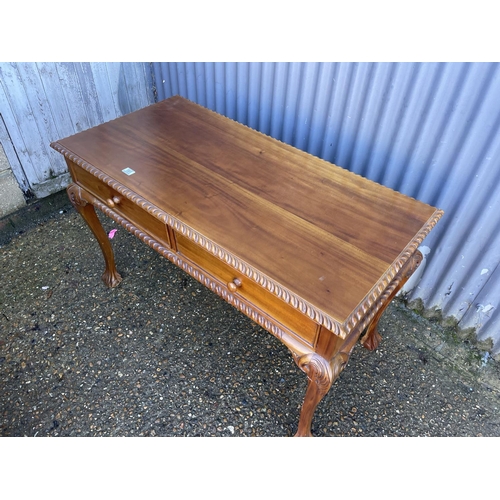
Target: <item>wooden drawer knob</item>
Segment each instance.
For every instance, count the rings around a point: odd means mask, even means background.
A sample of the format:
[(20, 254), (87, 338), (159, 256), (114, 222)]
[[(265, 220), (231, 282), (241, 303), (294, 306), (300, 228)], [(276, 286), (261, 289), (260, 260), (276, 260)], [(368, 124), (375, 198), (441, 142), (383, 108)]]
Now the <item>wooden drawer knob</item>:
[(240, 286), (241, 288), (241, 281), (237, 278), (236, 278), (232, 280), (234, 281), (229, 282), (227, 286), (231, 292), (235, 292)]
[(121, 200), (121, 198), (117, 196), (114, 196), (114, 197), (107, 200), (106, 202), (108, 206), (108, 207), (112, 208), (119, 204)]

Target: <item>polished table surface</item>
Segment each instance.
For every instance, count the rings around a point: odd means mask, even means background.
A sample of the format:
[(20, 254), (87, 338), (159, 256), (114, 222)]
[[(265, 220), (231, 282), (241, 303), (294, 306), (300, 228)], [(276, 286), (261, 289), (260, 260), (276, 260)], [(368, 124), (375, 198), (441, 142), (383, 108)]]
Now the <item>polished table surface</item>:
[[(126, 227), (127, 223), (161, 247), (165, 256), (178, 265), (189, 262), (204, 279), (221, 284), (224, 289), (211, 288), (236, 306), (234, 296), (239, 294), (251, 311), (238, 307), (251, 317), (261, 313), (274, 324), (260, 323), (284, 342), (291, 350), (300, 368), (313, 378), (312, 371), (307, 369), (312, 353), (317, 354), (329, 364), (342, 347), (341, 340), (360, 335), (418, 265), (418, 246), (442, 215), (441, 211), (262, 134), (178, 96), (174, 96), (151, 106), (53, 143), (53, 147), (65, 156), (74, 181), (68, 190), (84, 197), (76, 208), (89, 204), (98, 207)], [(114, 287), (119, 281), (118, 277), (107, 284)], [(310, 357), (301, 364), (297, 360), (305, 355)]]

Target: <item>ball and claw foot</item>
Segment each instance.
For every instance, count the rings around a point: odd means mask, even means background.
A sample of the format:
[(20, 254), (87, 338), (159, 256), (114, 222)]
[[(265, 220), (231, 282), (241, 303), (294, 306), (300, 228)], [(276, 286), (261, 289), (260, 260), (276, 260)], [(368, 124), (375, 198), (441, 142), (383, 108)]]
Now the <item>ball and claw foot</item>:
[(107, 287), (109, 288), (113, 288), (119, 285), (122, 280), (121, 276), (116, 269), (110, 271), (110, 270), (106, 269), (102, 276), (102, 280)]
[(376, 327), (372, 328), (370, 324), (366, 332), (360, 340), (360, 342), (367, 350), (373, 351), (377, 348), (379, 344), (382, 339), (382, 337), (379, 333)]

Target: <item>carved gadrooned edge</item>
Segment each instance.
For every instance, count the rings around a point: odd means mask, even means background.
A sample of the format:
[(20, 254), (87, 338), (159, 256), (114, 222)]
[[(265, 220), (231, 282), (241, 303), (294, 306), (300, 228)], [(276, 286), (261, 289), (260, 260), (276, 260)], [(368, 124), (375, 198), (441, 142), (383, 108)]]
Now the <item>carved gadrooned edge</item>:
[(315, 322), (324, 326), (338, 335), (342, 335), (341, 325), (339, 323), (319, 309), (295, 294), (260, 271), (225, 250), (221, 247), (169, 214), (165, 214), (166, 219), (166, 223), (179, 233), (183, 235), (202, 247), (213, 255), (267, 290), (307, 316)]
[[(323, 326), (344, 339), (355, 327), (362, 329), (368, 325), (375, 314), (376, 308), (370, 318), (365, 315), (373, 309), (383, 294), (387, 298), (401, 280), (391, 284), (410, 257), (414, 254), (418, 247), (444, 214), (444, 210), (436, 209), (434, 213), (429, 219), (418, 234), (400, 255), (367, 296), (349, 316), (343, 324), (338, 323), (327, 315), (325, 317), (326, 321), (320, 321)], [(346, 170), (330, 162), (266, 134), (208, 108), (200, 105), (182, 96), (177, 96), (195, 106), (203, 108), (221, 119), (230, 121), (238, 125), (254, 132), (267, 139), (271, 139), (301, 155), (321, 161), (326, 166)], [(348, 171), (353, 175), (369, 183), (375, 184), (380, 188), (392, 193), (397, 192), (389, 187), (383, 185), (354, 172)], [(296, 306), (293, 302), (288, 302), (296, 308), (309, 315), (307, 312)], [(414, 197), (404, 195), (406, 198), (417, 201)], [(326, 315), (321, 311), (318, 316)], [(333, 322), (334, 328), (328, 325)], [(387, 292), (389, 284), (391, 291)], [(381, 306), (384, 301), (379, 301)], [(308, 305), (315, 310), (314, 306)], [(310, 317), (317, 321), (314, 317)]]
[[(401, 269), (443, 214), (443, 210), (436, 210), (417, 235), (383, 276), (376, 285), (343, 324), (339, 322), (321, 310), (295, 294), (263, 273), (230, 253), (173, 216), (168, 214), (138, 195), (67, 149), (56, 141), (51, 147), (110, 187), (124, 196), (162, 222), (171, 226), (177, 231), (196, 243), (224, 262), (249, 278), (313, 320), (343, 339), (363, 320), (364, 327), (372, 320), (365, 316), (370, 311)], [(223, 118), (228, 118), (208, 110)], [(99, 202), (105, 209), (109, 208)]]
[[(418, 247), (421, 242), (432, 228), (433, 224), (418, 242), (417, 240), (409, 246), (413, 248), (413, 252), (409, 249), (403, 253), (397, 264), (399, 268), (394, 277), (390, 279), (388, 285), (376, 296), (373, 292), (364, 303), (359, 307), (355, 311), (349, 318), (344, 327), (347, 332), (352, 331), (355, 327), (359, 333), (368, 326), (379, 310), (389, 298), (405, 277), (409, 277), (421, 263), (422, 257)], [(381, 284), (377, 288), (378, 291), (384, 286)], [(435, 221), (434, 224), (439, 220), (440, 214)], [(403, 268), (407, 265), (406, 273)], [(409, 258), (406, 253), (410, 253)]]
[(335, 320), (325, 313), (264, 274), (228, 252), (178, 219), (163, 211), (158, 208), (81, 158), (64, 148), (57, 142), (50, 145), (72, 162), (79, 166), (146, 211), (164, 223), (169, 225), (177, 231), (196, 243), (215, 256), (269, 291), (307, 316), (315, 322), (320, 324), (329, 330), (342, 337), (345, 335), (339, 322)]
[[(183, 270), (195, 279), (225, 300), (284, 343), (294, 352), (303, 350), (297, 348), (294, 341), (289, 341), (290, 334), (241, 299), (236, 295), (231, 293), (225, 286), (217, 282), (210, 276), (202, 272), (188, 262), (180, 258), (175, 252), (170, 249), (165, 247), (121, 216), (94, 197), (89, 196), (89, 201), (106, 215), (114, 220), (132, 234), (141, 240), (161, 255)], [(304, 350), (308, 349), (304, 345)]]

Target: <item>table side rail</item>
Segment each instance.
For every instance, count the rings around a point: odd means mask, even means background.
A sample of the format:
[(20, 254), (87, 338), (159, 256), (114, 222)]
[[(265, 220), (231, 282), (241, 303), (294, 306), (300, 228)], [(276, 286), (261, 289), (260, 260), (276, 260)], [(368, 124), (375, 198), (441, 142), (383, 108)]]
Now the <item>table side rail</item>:
[[(110, 178), (88, 163), (63, 149), (54, 147), (64, 155), (73, 180), (82, 188), (88, 191), (102, 203), (117, 212), (127, 219), (134, 219), (134, 224), (168, 247), (176, 251), (176, 244), (173, 233), (181, 234), (192, 240), (198, 245), (210, 250), (222, 263), (222, 258), (236, 270), (242, 273), (255, 282), (257, 286), (269, 291), (280, 300), (294, 308), (302, 315), (317, 324), (321, 324), (335, 335), (345, 338), (346, 332), (341, 324), (332, 317), (291, 291), (221, 248), (174, 217), (160, 210), (122, 185)], [(113, 202), (115, 197), (120, 199), (118, 203)], [(151, 227), (157, 227), (154, 232)]]
[(314, 345), (320, 329), (320, 325), (315, 325), (315, 337), (310, 336), (305, 339), (298, 333), (282, 324), (263, 310), (239, 294), (231, 292), (227, 285), (185, 256), (174, 251), (169, 247), (165, 246), (159, 241), (139, 228), (135, 224), (84, 189), (80, 188), (86, 201), (91, 204), (171, 262), (186, 272), (192, 277), (215, 293), (277, 338), (297, 357), (314, 351)]
[(129, 220), (133, 220), (135, 225), (159, 241), (164, 246), (172, 247), (169, 233), (166, 224), (146, 211), (142, 209), (120, 193), (90, 173), (69, 161), (71, 175), (78, 185), (90, 193), (101, 202), (121, 215)]

